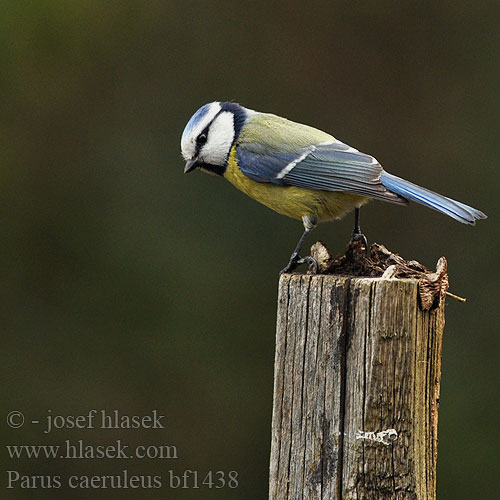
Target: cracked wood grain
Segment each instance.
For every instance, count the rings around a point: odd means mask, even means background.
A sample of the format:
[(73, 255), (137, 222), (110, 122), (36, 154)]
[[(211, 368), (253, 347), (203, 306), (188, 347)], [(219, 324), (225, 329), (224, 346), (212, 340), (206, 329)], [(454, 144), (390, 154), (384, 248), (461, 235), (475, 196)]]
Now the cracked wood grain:
[(288, 275), (281, 276), (279, 284), (269, 495), (270, 500), (352, 500), (435, 500), (437, 445), (437, 420), (441, 364), (441, 346), (444, 321), (443, 305), (431, 311), (423, 311), (418, 304), (418, 281), (410, 279), (354, 278), (327, 275)]

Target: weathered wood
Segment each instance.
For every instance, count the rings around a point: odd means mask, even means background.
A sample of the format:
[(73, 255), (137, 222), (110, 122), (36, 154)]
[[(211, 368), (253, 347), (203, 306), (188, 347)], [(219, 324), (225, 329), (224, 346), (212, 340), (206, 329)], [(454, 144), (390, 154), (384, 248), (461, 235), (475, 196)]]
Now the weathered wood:
[(441, 363), (441, 345), (444, 322), (444, 305), (431, 311), (420, 310), (418, 299), (418, 281), (409, 279), (351, 278), (327, 275), (288, 275), (281, 276), (279, 286), (270, 472), (270, 500), (331, 499), (352, 500), (434, 500), (436, 483), (437, 425)]

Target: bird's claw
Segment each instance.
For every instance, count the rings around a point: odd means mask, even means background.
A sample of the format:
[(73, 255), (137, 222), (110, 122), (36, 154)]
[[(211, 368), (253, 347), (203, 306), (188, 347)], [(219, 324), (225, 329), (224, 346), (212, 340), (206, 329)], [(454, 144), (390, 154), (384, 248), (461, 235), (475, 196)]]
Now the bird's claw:
[(364, 246), (365, 250), (368, 251), (368, 242), (366, 236), (360, 232), (353, 232), (352, 236), (351, 237), (350, 243), (361, 241)]
[(298, 253), (293, 253), (287, 266), (281, 270), (279, 274), (281, 275), (292, 271), (299, 265), (298, 262), (301, 259)]
[(318, 264), (316, 260), (311, 256), (301, 257), (297, 253), (293, 253), (288, 264), (285, 268), (280, 271), (280, 275), (291, 272), (296, 269), (299, 265), (304, 264), (309, 264), (314, 266), (314, 273), (317, 274), (318, 272)]
[(299, 259), (298, 264), (308, 264), (313, 266), (314, 268), (314, 274), (318, 274), (318, 263), (316, 259), (314, 257), (310, 256), (306, 256), (306, 257)]

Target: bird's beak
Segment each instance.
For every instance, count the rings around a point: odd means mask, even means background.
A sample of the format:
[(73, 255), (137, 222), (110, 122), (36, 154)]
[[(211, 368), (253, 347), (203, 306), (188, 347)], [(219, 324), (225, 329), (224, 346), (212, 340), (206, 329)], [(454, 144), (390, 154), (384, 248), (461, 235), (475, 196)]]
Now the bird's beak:
[(184, 170), (184, 172), (185, 174), (190, 172), (194, 170), (197, 166), (197, 159), (187, 160)]

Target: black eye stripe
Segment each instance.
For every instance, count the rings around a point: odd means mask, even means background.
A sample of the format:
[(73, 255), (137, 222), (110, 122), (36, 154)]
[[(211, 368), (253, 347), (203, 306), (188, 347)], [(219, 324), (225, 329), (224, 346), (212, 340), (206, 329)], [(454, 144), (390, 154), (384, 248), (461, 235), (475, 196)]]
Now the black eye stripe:
[(198, 136), (196, 139), (196, 155), (198, 155), (200, 151), (200, 150), (207, 141), (208, 135), (208, 131), (213, 121), (213, 119)]
[[(206, 141), (208, 137), (208, 131), (212, 124), (216, 119), (223, 111), (222, 108), (212, 119), (208, 124), (202, 131), (198, 136), (196, 140), (197, 146), (197, 153), (198, 153), (201, 146), (206, 143)], [(205, 138), (201, 140), (200, 140), (203, 136)]]
[[(201, 149), (207, 141), (208, 135), (208, 131), (214, 121), (221, 113), (229, 111), (233, 114), (233, 119), (234, 133), (233, 144), (235, 143), (241, 131), (243, 125), (246, 119), (246, 113), (242, 107), (236, 103), (226, 102), (222, 102), (220, 111), (214, 116), (210, 122), (196, 138), (196, 155), (199, 154)], [(205, 138), (200, 140), (203, 136)]]

